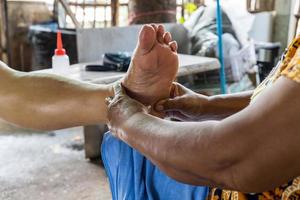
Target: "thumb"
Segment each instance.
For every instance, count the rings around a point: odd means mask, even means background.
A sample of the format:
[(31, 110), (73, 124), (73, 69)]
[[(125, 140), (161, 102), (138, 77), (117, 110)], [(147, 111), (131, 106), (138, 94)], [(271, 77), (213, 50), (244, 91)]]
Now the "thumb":
[(156, 110), (161, 112), (162, 111), (179, 110), (181, 109), (183, 104), (182, 103), (183, 98), (181, 97), (177, 97), (173, 99), (168, 99), (160, 101), (155, 105), (155, 108)]

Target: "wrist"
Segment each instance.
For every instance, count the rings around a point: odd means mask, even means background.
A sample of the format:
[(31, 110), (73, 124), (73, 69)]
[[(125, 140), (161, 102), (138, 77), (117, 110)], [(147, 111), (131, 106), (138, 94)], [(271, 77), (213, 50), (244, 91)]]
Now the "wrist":
[(201, 114), (199, 115), (204, 115), (208, 114), (208, 113), (210, 109), (211, 103), (212, 103), (210, 98), (211, 97), (200, 94), (196, 94), (196, 100), (194, 107), (197, 108), (197, 113)]
[(220, 99), (218, 95), (213, 95), (215, 96), (209, 96), (207, 97), (206, 112), (210, 115), (215, 115), (220, 112), (218, 110), (220, 109), (219, 105), (222, 100)]
[(232, 110), (232, 106), (226, 95), (214, 95), (216, 96), (212, 96), (208, 97), (208, 106), (206, 107), (207, 111), (208, 114), (214, 119), (221, 119), (225, 118), (234, 113)]
[(158, 118), (143, 112), (138, 112), (128, 117), (128, 120), (124, 123), (121, 125), (122, 132), (119, 136), (121, 140), (126, 141), (128, 144), (133, 145), (137, 145), (136, 142), (140, 140), (137, 138), (144, 137), (148, 137), (143, 135), (149, 130), (151, 126), (152, 128), (154, 124), (158, 125)]

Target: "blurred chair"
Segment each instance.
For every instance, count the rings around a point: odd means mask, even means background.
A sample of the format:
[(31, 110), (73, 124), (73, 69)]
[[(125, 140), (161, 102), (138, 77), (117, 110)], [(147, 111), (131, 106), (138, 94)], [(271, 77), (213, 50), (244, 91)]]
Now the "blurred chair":
[[(279, 58), (280, 48), (281, 50), (281, 44), (278, 42), (273, 43), (272, 41), (273, 29), (274, 20), (274, 16), (273, 12), (262, 12), (254, 14), (255, 16), (254, 22), (250, 32), (249, 31), (249, 35), (254, 41), (255, 45), (255, 49), (257, 57), (257, 61), (259, 76), (259, 78), (261, 81), (266, 78), (266, 77), (275, 66)], [(264, 31), (261, 31), (261, 30), (263, 26)]]

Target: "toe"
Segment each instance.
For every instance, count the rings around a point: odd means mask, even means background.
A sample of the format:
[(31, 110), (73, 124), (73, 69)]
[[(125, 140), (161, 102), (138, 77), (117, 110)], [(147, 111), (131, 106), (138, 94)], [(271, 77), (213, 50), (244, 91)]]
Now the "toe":
[(175, 41), (173, 41), (169, 43), (169, 45), (171, 49), (173, 52), (177, 52), (178, 48), (177, 42)]
[(168, 32), (167, 32), (163, 35), (164, 41), (164, 42), (166, 45), (170, 45), (168, 44), (172, 41), (172, 37), (170, 33)]
[(158, 29), (158, 26), (155, 24), (153, 23), (151, 25), (154, 29), (156, 33)]
[(150, 25), (144, 25), (141, 30), (139, 36), (139, 40), (138, 45), (136, 50), (137, 54), (141, 54), (143, 55), (148, 53), (152, 49), (155, 44), (156, 40), (156, 33), (154, 28)]
[(164, 38), (163, 37), (165, 33), (165, 30), (163, 25), (158, 25), (157, 36), (158, 43), (159, 42), (163, 44), (164, 42)]

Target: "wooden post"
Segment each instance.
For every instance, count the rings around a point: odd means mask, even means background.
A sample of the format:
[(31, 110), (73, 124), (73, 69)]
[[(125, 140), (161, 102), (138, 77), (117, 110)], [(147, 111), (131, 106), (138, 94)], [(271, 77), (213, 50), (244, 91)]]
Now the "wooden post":
[(0, 60), (4, 61), (3, 60), (3, 57), (5, 53), (4, 50), (5, 52), (5, 46), (4, 48), (5, 44), (4, 44), (5, 42), (5, 33), (4, 28), (5, 30), (4, 26), (5, 26), (3, 15), (4, 11), (5, 13), (4, 9), (3, 2), (0, 2), (0, 14), (1, 18), (0, 25)]
[(194, 0), (194, 3), (199, 7), (205, 4), (205, 0)]
[[(0, 4), (1, 14), (1, 20), (2, 18), (1, 25), (2, 26), (1, 29), (3, 31), (0, 31), (0, 46), (1, 50), (0, 55), (1, 53), (1, 59), (3, 59), (3, 54), (6, 54), (7, 61), (6, 61), (9, 66), (11, 65), (11, 55), (9, 38), (8, 21), (8, 13), (7, 0), (3, 0)], [(2, 44), (3, 43), (5, 44)]]
[(117, 26), (119, 21), (118, 18), (119, 20), (119, 0), (111, 0), (112, 17), (112, 26)]
[(129, 3), (129, 23), (132, 24), (156, 23), (165, 23), (176, 22), (176, 11), (177, 5), (176, 0), (150, 0), (152, 1), (146, 0), (130, 0)]

